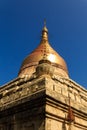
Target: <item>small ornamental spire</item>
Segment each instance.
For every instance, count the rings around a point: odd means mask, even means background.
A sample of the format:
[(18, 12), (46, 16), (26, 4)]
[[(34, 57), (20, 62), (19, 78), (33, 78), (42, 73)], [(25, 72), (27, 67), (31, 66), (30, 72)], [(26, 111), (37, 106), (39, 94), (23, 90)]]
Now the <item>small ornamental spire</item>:
[(67, 121), (70, 123), (74, 122), (75, 118), (73, 112), (71, 108), (70, 97), (69, 98), (69, 105), (68, 112)]
[(42, 30), (42, 39), (40, 40), (44, 41), (42, 40), (48, 41), (48, 30), (46, 26), (46, 20), (44, 20), (44, 26)]
[(71, 108), (70, 95), (69, 98), (69, 106), (68, 111), (67, 120), (69, 123), (69, 130), (72, 130), (70, 128), (72, 123), (75, 121), (75, 117)]
[(70, 100), (71, 102), (70, 97), (69, 95), (69, 106), (68, 111), (67, 120), (69, 123), (69, 125), (68, 130), (72, 130), (72, 124), (75, 120), (75, 117), (71, 108), (71, 104)]

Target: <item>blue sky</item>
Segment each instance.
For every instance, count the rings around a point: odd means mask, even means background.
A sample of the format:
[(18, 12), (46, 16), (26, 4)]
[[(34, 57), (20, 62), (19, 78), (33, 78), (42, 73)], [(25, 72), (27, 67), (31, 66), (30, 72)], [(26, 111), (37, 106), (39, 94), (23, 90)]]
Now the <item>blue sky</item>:
[(37, 47), (40, 41), (41, 33), (42, 27), (43, 29), (43, 23), (45, 17), (47, 22), (47, 27), (49, 31), (49, 41), (51, 45), (65, 60), (67, 64), (69, 72), (70, 78), (72, 79), (86, 88), (87, 88), (87, 0), (36, 0), (0, 0), (0, 85), (2, 85), (17, 77), (18, 72), (22, 62), (25, 57), (33, 50)]

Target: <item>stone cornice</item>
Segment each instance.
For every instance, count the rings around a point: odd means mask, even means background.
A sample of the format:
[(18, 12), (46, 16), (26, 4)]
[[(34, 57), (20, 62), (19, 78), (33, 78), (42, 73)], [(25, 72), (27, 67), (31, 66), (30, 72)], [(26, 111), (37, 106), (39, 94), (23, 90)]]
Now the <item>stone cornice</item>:
[[(87, 113), (86, 111), (87, 105), (87, 90), (86, 90), (79, 85), (75, 83), (75, 82), (70, 79), (63, 78), (59, 77), (55, 78), (54, 76), (53, 78), (46, 76), (48, 75), (45, 75), (38, 78), (34, 78), (36, 79), (31, 80), (27, 77), (23, 78), (17, 78), (10, 82), (4, 86), (0, 88), (0, 105), (2, 109), (9, 104), (14, 104), (14, 102), (21, 101), (21, 99), (26, 98), (24, 97), (29, 97), (30, 95), (34, 95), (34, 94), (44, 90), (48, 91), (48, 89), (50, 93), (48, 94), (52, 94), (50, 96), (55, 95), (55, 97), (59, 95), (60, 97), (56, 99), (59, 100), (62, 102), (63, 102), (63, 100), (60, 100), (61, 98), (64, 99), (64, 103), (66, 103), (68, 106), (68, 97), (70, 94), (71, 98), (72, 104), (71, 104), (73, 108), (80, 110), (78, 111), (82, 111), (86, 113)], [(79, 107), (77, 109), (76, 105), (76, 103)], [(56, 93), (54, 94), (53, 95), (52, 93)]]
[[(0, 110), (7, 109), (9, 106), (9, 108), (18, 104), (20, 104), (27, 101), (27, 97), (29, 101), (29, 96), (31, 100), (33, 97), (34, 99), (34, 97), (37, 93), (42, 93), (40, 92), (45, 91), (45, 79), (43, 78), (39, 78), (32, 82), (28, 82), (24, 79), (17, 79), (17, 80), (12, 82), (8, 85), (3, 87), (2, 89), (1, 87), (0, 96)], [(38, 96), (40, 94), (36, 95)]]

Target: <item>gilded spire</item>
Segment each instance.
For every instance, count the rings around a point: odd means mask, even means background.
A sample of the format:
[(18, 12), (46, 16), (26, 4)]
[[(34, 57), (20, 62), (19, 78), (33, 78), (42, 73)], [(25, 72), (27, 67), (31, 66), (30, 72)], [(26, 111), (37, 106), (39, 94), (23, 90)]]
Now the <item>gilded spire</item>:
[(62, 76), (67, 77), (68, 77), (68, 73), (66, 64), (63, 58), (53, 49), (49, 43), (48, 38), (48, 30), (46, 26), (46, 21), (44, 21), (44, 26), (42, 30), (42, 33), (41, 40), (37, 48), (30, 54), (25, 58), (23, 62), (19, 72), (19, 76), (25, 75), (29, 75), (30, 77), (34, 72), (35, 74), (36, 68), (39, 64), (42, 59), (43, 61), (44, 56), (46, 61), (47, 59), (47, 61), (52, 63), (50, 64), (58, 69), (55, 70), (55, 73), (57, 73)]
[(40, 40), (44, 41), (42, 40), (48, 41), (48, 30), (46, 26), (46, 20), (44, 20), (44, 26), (42, 30), (42, 39)]

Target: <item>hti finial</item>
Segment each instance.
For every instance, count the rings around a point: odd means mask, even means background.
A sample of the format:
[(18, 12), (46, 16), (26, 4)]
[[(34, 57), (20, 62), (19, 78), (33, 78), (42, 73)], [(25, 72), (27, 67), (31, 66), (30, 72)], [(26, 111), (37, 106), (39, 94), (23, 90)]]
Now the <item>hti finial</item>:
[(44, 27), (46, 27), (46, 19), (44, 19)]
[(46, 26), (46, 19), (44, 19), (44, 26), (42, 30), (42, 40), (48, 41), (48, 30)]
[(44, 19), (44, 26), (42, 31), (44, 31), (48, 33), (48, 30), (46, 26), (46, 19)]

